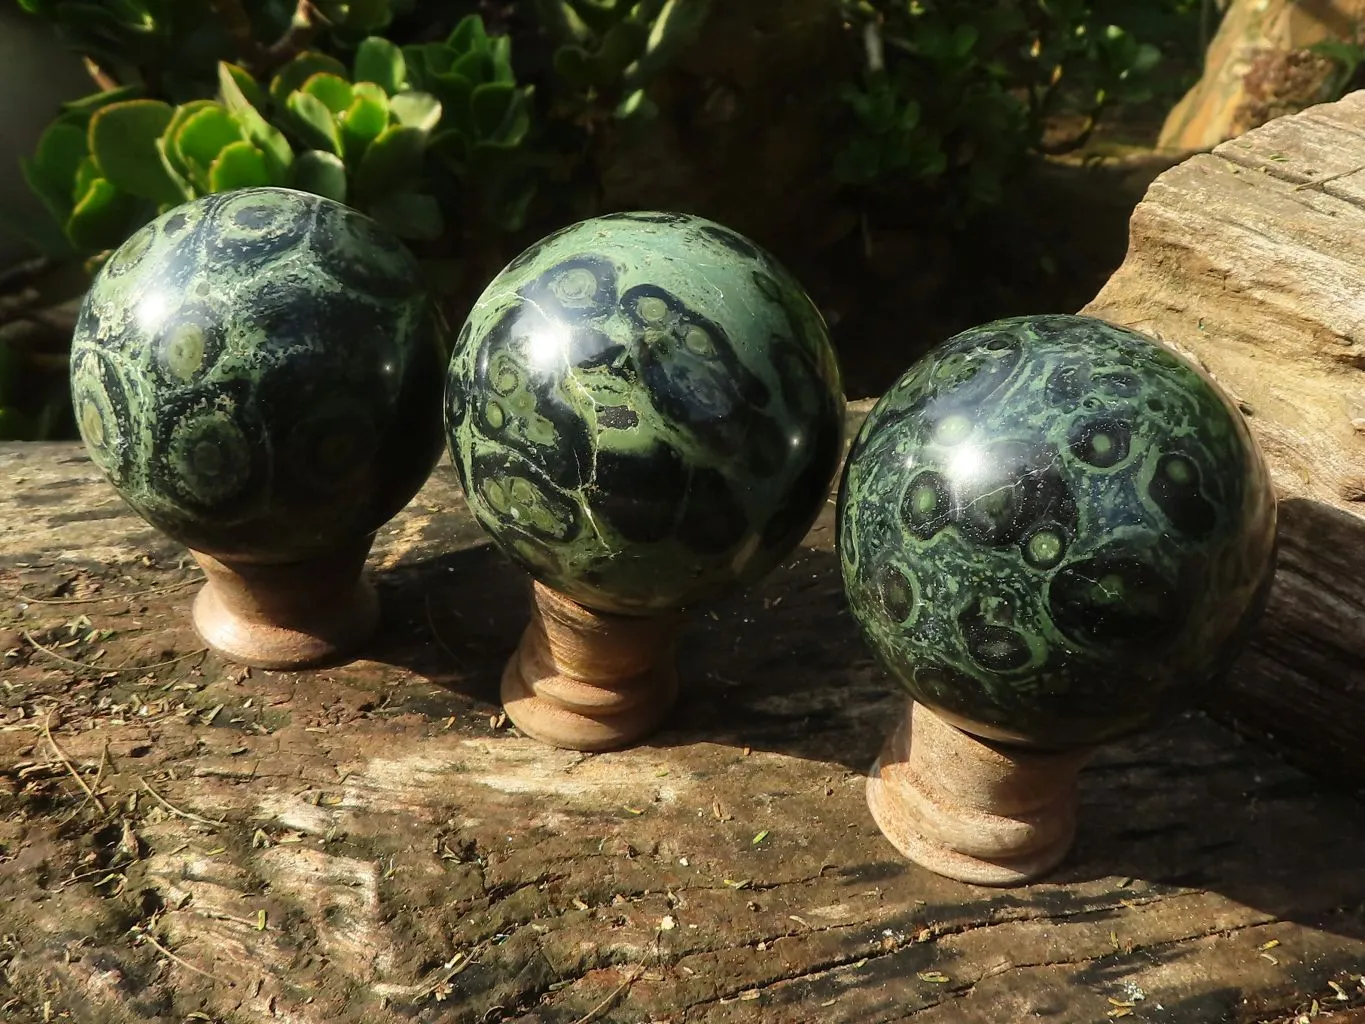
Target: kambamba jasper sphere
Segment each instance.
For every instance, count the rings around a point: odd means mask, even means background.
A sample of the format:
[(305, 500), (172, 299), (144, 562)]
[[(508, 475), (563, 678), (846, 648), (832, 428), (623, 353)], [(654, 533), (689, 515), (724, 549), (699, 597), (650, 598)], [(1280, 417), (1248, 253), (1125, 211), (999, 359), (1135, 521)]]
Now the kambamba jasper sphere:
[(837, 366), (823, 318), (795, 279), (771, 256), (745, 238), (707, 219), (674, 213), (637, 212), (609, 215), (571, 225), (527, 249), (493, 280), (475, 305), (456, 343), (447, 381), (446, 421), (452, 458), (476, 516), (504, 551), (547, 586), (597, 611), (644, 615), (708, 600), (768, 573), (798, 543), (818, 512), (838, 465), (844, 404)]
[(1134, 331), (1077, 316), (1037, 316), (998, 321), (959, 334), (916, 363), (875, 406), (852, 447), (841, 488), (838, 513), (842, 570), (850, 607), (872, 647), (918, 701), (960, 728), (986, 739), (1055, 748), (1094, 744), (1143, 728), (1193, 698), (1239, 654), (1268, 594), (1275, 562), (1275, 503), (1265, 464), (1237, 409), (1208, 377), (1183, 358)]
[(368, 218), (336, 202), (290, 189), (258, 188), (206, 196), (169, 211), (128, 238), (100, 271), (82, 306), (71, 352), (71, 380), (76, 419), (91, 456), (130, 505), (156, 528), (193, 549), (258, 562), (300, 562), (375, 531), (415, 494), (435, 465), (442, 445), (440, 381), (446, 354), (437, 316), (420, 284), (418, 264), (405, 247)]

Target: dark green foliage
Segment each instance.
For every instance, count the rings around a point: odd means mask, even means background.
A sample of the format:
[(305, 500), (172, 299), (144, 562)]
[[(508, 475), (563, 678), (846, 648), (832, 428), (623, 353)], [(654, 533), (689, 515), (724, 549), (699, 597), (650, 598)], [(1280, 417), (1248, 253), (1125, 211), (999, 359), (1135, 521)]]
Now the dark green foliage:
[[(965, 213), (994, 203), (1010, 174), (1031, 154), (1084, 144), (1102, 113), (1118, 106), (1143, 104), (1186, 83), (1170, 73), (1160, 45), (1189, 47), (1200, 6), (1197, 0), (852, 0), (845, 5), (850, 18), (861, 30), (867, 65), (860, 81), (843, 86), (840, 95), (853, 114), (850, 135), (835, 160), (838, 178), (857, 186), (946, 180), (954, 207)], [(1045, 128), (1060, 114), (1076, 115), (1081, 124), (1070, 140), (1044, 143)], [(1177, 54), (1189, 62), (1188, 49)]]

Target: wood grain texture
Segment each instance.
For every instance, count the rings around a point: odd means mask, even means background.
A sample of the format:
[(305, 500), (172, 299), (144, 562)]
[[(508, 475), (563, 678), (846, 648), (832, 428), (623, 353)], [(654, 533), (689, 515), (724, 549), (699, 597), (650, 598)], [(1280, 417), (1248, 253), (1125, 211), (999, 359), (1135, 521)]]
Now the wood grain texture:
[(1217, 714), (1276, 744), (1324, 778), (1358, 789), (1365, 781), (1365, 532), (1365, 91), (1280, 119), (1159, 176), (1133, 214), (1127, 259), (1084, 312), (1151, 333), (1203, 363), (1241, 402), (1269, 462), (1280, 499), (1281, 565), (1268, 614), (1249, 657), (1213, 708)]
[(1327, 40), (1348, 46), (1359, 42), (1365, 17), (1365, 3), (1360, 0), (1234, 0), (1219, 5), (1226, 10), (1205, 55), (1202, 76), (1167, 116), (1158, 140), (1158, 148), (1173, 150), (1207, 149), (1277, 118), (1330, 98), (1338, 72), (1338, 65), (1310, 48)]
[(369, 565), (384, 610), (364, 660), (321, 672), (244, 671), (200, 650), (188, 618), (198, 573), (189, 557), (128, 513), (75, 445), (0, 446), (0, 713), (0, 1020), (108, 1022), (487, 1023), (854, 1024), (1144, 1020), (1202, 1024), (1290, 1021), (1303, 1012), (1365, 1006), (1365, 817), (1358, 802), (1321, 793), (1306, 777), (1198, 714), (1099, 754), (1081, 776), (1080, 834), (1069, 858), (1049, 881), (1003, 892), (954, 883), (906, 863), (878, 832), (864, 804), (865, 774), (905, 701), (867, 654), (845, 610), (832, 546), (832, 503), (788, 562), (756, 587), (692, 618), (680, 638), (680, 703), (665, 728), (637, 749), (598, 755), (551, 749), (519, 735), (498, 717), (499, 675), (527, 620), (527, 580), (493, 552), (465, 510), (448, 464), (378, 538)]

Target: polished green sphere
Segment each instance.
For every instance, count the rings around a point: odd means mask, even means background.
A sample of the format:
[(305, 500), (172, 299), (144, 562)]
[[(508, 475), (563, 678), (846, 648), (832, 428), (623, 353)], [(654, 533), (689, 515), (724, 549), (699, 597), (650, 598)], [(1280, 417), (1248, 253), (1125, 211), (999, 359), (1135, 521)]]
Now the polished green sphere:
[(1238, 410), (1211, 379), (1178, 354), (1134, 331), (1079, 316), (1033, 316), (998, 321), (958, 334), (916, 363), (874, 407), (852, 447), (839, 494), (838, 525), (842, 572), (850, 607), (871, 647), (917, 700), (960, 728), (989, 740), (1057, 749), (1099, 743), (1145, 727), (1197, 697), (1240, 653), (1265, 603), (1274, 573), (1276, 508), (1266, 465)]
[(706, 601), (758, 578), (776, 566), (803, 537), (827, 497), (841, 452), (844, 403), (837, 366), (822, 316), (794, 278), (760, 247), (721, 225), (693, 216), (658, 211), (608, 215), (568, 226), (527, 249), (493, 280), (475, 305), (455, 344), (446, 386), (446, 423), (451, 456), (474, 514), (504, 552), (549, 587), (597, 611), (645, 615)]
[(408, 502), (429, 475), (442, 449), (440, 376), (447, 352), (436, 313), (419, 283), (418, 265), (405, 247), (370, 219), (334, 201), (286, 189), (260, 188), (210, 195), (171, 210), (132, 235), (103, 265), (81, 307), (71, 352), (71, 388), (76, 420), (91, 457), (133, 509), (164, 533), (198, 551), (265, 562), (288, 562), (318, 556), (376, 530)]

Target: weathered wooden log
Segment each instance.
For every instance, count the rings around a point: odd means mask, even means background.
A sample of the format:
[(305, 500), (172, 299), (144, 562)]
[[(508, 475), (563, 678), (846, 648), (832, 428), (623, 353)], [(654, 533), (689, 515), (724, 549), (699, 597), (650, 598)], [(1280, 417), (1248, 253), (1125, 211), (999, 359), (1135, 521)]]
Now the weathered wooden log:
[(1337, 64), (1312, 48), (1317, 44), (1330, 41), (1357, 46), (1365, 29), (1365, 3), (1360, 0), (1232, 0), (1208, 49), (1202, 77), (1170, 112), (1159, 136), (1158, 147), (1180, 151), (1207, 149), (1277, 118), (1330, 98), (1339, 73)]
[(552, 749), (519, 735), (498, 715), (498, 681), (529, 614), (527, 581), (491, 548), (464, 506), (448, 463), (379, 536), (369, 564), (385, 611), (363, 659), (321, 672), (240, 669), (203, 650), (188, 617), (198, 572), (189, 556), (130, 513), (75, 444), (0, 445), (0, 1020), (147, 1024), (239, 1020), (350, 1024), (638, 1024), (987, 1024), (1044, 1017), (1058, 1024), (1092, 1024), (1122, 1017), (1185, 1024), (1287, 1022), (1311, 1010), (1365, 1006), (1365, 907), (1361, 907), (1365, 820), (1356, 801), (1319, 792), (1306, 777), (1196, 713), (1153, 735), (1103, 749), (1081, 775), (1080, 835), (1067, 862), (1045, 883), (1000, 893), (953, 882), (907, 863), (880, 834), (864, 803), (865, 772), (905, 699), (870, 658), (844, 606), (832, 541), (832, 503), (789, 562), (753, 589), (700, 614), (683, 630), (678, 711), (646, 745), (602, 756)]
[(1272, 467), (1280, 503), (1281, 564), (1271, 604), (1251, 652), (1212, 707), (1216, 714), (1264, 737), (1325, 778), (1358, 788), (1365, 784), (1365, 468), (1365, 91), (1272, 123), (1179, 165), (1156, 179), (1131, 219), (1130, 249), (1124, 263), (1084, 312), (1146, 331), (1201, 361), (1240, 401)]

